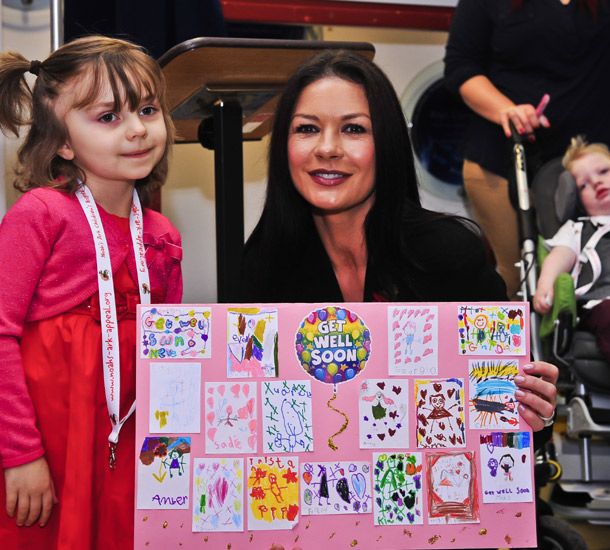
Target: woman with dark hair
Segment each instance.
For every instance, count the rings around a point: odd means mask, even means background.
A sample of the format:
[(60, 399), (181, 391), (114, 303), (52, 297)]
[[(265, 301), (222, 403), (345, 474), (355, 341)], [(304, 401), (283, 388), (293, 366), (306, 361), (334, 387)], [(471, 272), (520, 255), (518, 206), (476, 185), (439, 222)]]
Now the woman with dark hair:
[[(515, 265), (519, 259), (517, 215), (511, 203), (515, 204), (516, 188), (508, 183), (512, 173), (511, 164), (509, 120), (524, 135), (535, 136), (535, 142), (527, 145), (527, 161), (532, 173), (544, 162), (562, 156), (574, 135), (585, 134), (589, 141), (610, 144), (610, 110), (607, 105), (610, 94), (610, 0), (460, 0), (455, 12), (446, 51), (445, 74), (448, 87), (461, 95), (474, 114), (463, 141), (464, 165), (464, 185), (475, 215), (494, 251), (500, 273), (512, 298), (518, 289), (520, 274)], [(547, 94), (551, 98), (545, 111), (541, 100)]]
[[(485, 247), (474, 225), (465, 220), (428, 211), (420, 203), (410, 141), (400, 104), (389, 80), (375, 64), (357, 55), (344, 52), (324, 52), (302, 65), (288, 83), (278, 104), (270, 146), (268, 191), (262, 215), (245, 248), (242, 283), (243, 301), (264, 302), (455, 301), (498, 301), (507, 299), (504, 284), (488, 261)], [(541, 429), (553, 415), (556, 393), (557, 369), (548, 363), (536, 362), (526, 368), (527, 374), (520, 383), (522, 415), (534, 429)]]

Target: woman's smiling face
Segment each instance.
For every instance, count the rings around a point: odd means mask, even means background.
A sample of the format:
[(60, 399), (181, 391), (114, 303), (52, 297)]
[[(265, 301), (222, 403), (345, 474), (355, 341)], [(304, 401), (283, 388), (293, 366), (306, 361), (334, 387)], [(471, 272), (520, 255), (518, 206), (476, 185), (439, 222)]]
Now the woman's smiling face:
[(320, 214), (345, 212), (357, 209), (369, 210), (374, 200), (375, 174), (375, 149), (369, 105), (363, 88), (359, 85), (332, 75), (315, 81), (303, 90), (297, 102), (292, 119), (288, 139), (288, 159), (291, 178), (299, 194)]

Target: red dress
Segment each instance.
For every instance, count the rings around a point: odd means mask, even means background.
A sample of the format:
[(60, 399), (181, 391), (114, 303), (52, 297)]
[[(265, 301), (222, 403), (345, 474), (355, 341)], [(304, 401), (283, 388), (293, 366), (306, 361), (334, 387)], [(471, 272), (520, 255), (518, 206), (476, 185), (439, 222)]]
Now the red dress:
[[(116, 469), (110, 470), (108, 466), (108, 436), (111, 430), (104, 390), (98, 296), (96, 293), (90, 300), (63, 314), (36, 322), (26, 323), (21, 343), (24, 370), (30, 394), (59, 503), (55, 504), (47, 526), (16, 527), (14, 519), (0, 513), (0, 538), (3, 549), (61, 550), (92, 549), (108, 550), (133, 548), (135, 415), (126, 421), (120, 433)], [(114, 276), (117, 306), (121, 369), (120, 414), (125, 415), (135, 398), (135, 359), (136, 355), (135, 310), (139, 297), (136, 284), (123, 263)], [(3, 508), (5, 503), (4, 476), (0, 476), (0, 502)], [(128, 219), (120, 219), (129, 232)]]

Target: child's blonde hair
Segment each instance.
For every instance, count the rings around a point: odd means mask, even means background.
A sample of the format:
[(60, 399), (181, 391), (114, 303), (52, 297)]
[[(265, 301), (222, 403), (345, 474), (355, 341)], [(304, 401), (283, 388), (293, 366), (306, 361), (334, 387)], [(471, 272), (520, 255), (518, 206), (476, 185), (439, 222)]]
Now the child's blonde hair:
[(564, 155), (562, 160), (562, 164), (565, 169), (569, 171), (573, 163), (577, 160), (588, 154), (597, 153), (610, 158), (610, 151), (606, 145), (602, 143), (588, 143), (583, 136), (579, 135), (571, 139), (571, 142)]
[[(144, 203), (148, 202), (151, 191), (164, 183), (167, 174), (169, 150), (174, 138), (174, 127), (167, 109), (164, 76), (158, 64), (140, 47), (128, 41), (101, 36), (91, 36), (77, 39), (62, 46), (42, 62), (26, 60), (21, 54), (13, 52), (0, 53), (0, 130), (18, 135), (21, 126), (30, 126), (19, 152), (14, 186), (21, 191), (43, 186), (57, 187), (73, 191), (78, 185), (78, 180), (86, 181), (86, 175), (72, 162), (62, 158), (56, 153), (68, 138), (65, 126), (57, 117), (54, 110), (55, 101), (62, 92), (62, 88), (73, 78), (89, 74), (88, 89), (81, 90), (77, 101), (71, 108), (82, 108), (95, 102), (104, 79), (108, 80), (114, 100), (114, 109), (118, 110), (124, 102), (132, 110), (136, 110), (144, 100), (155, 99), (159, 102), (167, 129), (167, 143), (163, 157), (148, 176), (136, 182), (136, 187)], [(38, 76), (31, 90), (23, 76), (29, 71)]]

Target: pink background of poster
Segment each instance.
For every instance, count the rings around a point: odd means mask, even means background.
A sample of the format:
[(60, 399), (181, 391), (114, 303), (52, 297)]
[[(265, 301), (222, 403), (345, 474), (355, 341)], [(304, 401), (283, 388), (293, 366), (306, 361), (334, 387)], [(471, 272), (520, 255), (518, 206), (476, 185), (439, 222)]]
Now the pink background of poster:
[[(339, 460), (372, 461), (373, 453), (382, 449), (359, 449), (358, 394), (363, 379), (384, 378), (408, 379), (409, 389), (409, 450), (424, 455), (439, 449), (418, 449), (416, 443), (416, 423), (413, 393), (415, 379), (460, 377), (467, 383), (464, 392), (468, 400), (468, 360), (481, 358), (458, 353), (458, 305), (475, 305), (475, 303), (439, 303), (439, 367), (437, 376), (388, 376), (388, 333), (387, 306), (410, 305), (394, 303), (347, 303), (343, 304), (278, 304), (279, 326), (279, 380), (311, 380), (313, 399), (314, 453), (294, 453), (302, 461), (328, 461)], [(372, 513), (358, 515), (300, 516), (298, 525), (291, 530), (277, 531), (247, 531), (236, 533), (195, 533), (191, 531), (193, 510), (135, 510), (135, 549), (191, 548), (264, 550), (274, 544), (282, 544), (288, 550), (296, 546), (305, 550), (329, 545), (339, 549), (464, 548), (531, 547), (536, 545), (534, 502), (520, 503), (484, 504), (481, 493), (481, 473), (478, 472), (480, 523), (443, 525), (428, 525), (427, 493), (424, 487), (424, 525), (374, 526)], [(371, 332), (371, 353), (365, 369), (353, 379), (337, 385), (337, 398), (332, 405), (347, 414), (350, 420), (348, 428), (333, 439), (339, 449), (333, 452), (327, 444), (328, 438), (339, 430), (345, 420), (326, 406), (333, 393), (333, 386), (310, 378), (300, 365), (295, 352), (295, 335), (303, 320), (314, 310), (333, 305), (348, 309), (362, 318)], [(212, 358), (202, 360), (202, 393), (207, 381), (226, 381), (227, 309), (240, 305), (220, 304), (206, 306), (212, 308)], [(149, 370), (150, 360), (138, 358), (136, 428), (136, 469), (141, 443), (148, 434)], [(189, 498), (192, 492), (192, 469), (195, 458), (208, 456), (217, 457), (230, 455), (209, 455), (204, 452), (204, 434), (180, 434), (192, 437)], [(475, 466), (479, 468), (479, 435), (487, 431), (470, 429), (468, 414), (465, 410), (466, 424), (466, 447), (460, 449), (476, 451)], [(242, 381), (256, 382), (258, 387), (259, 449), (263, 449), (262, 438), (261, 385), (266, 379), (249, 378)], [(246, 488), (248, 471), (246, 467), (244, 482), (244, 515), (247, 516)], [(517, 360), (522, 368), (529, 356), (529, 344), (526, 355), (510, 358)], [(205, 426), (206, 405), (202, 396), (201, 427)], [(513, 303), (504, 303), (508, 307), (520, 306), (528, 316), (528, 305)], [(193, 363), (193, 357), (183, 360), (165, 359), (157, 361)], [(527, 424), (522, 420), (516, 432), (529, 430)], [(524, 339), (529, 343), (529, 326), (526, 322)], [(248, 458), (249, 453), (230, 456)], [(138, 321), (138, 342), (142, 338)], [(486, 302), (485, 306), (503, 304)]]

